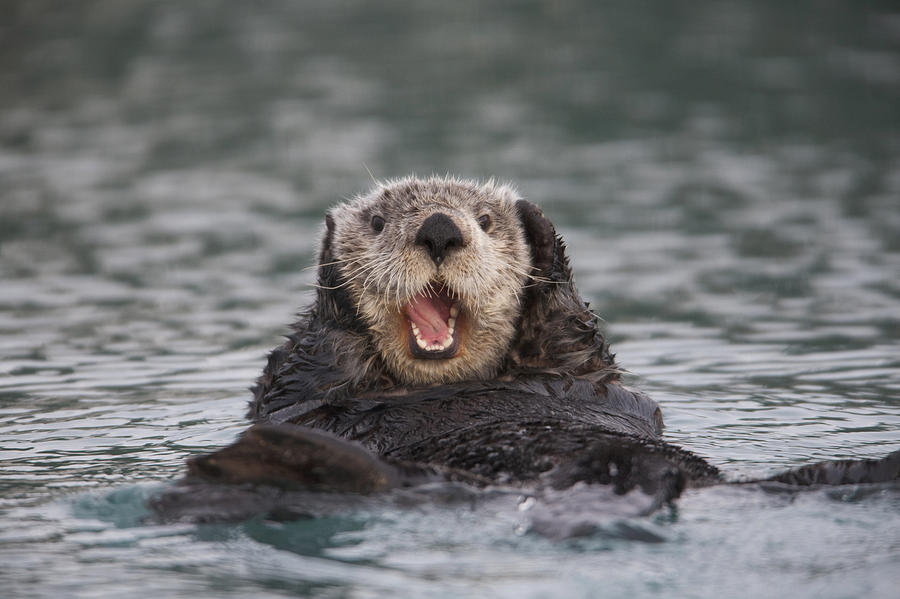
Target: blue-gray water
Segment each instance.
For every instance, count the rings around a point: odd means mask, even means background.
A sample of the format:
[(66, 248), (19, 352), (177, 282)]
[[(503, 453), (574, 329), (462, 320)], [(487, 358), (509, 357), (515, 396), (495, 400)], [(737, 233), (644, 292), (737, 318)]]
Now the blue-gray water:
[(637, 385), (663, 404), (668, 439), (702, 455), (736, 478), (767, 474), (820, 459), (882, 456), (900, 444), (900, 12), (889, 2), (671, 1), (472, 3), (330, 1), (249, 3), (103, 0), (88, 2), (5, 1), (0, 23), (0, 593), (12, 597), (236, 596), (419, 597), (894, 597), (900, 581), (900, 493), (895, 489), (818, 491), (790, 498), (728, 488), (688, 492), (674, 510), (639, 520), (602, 519), (598, 534), (574, 541), (555, 542), (527, 530), (524, 505), (503, 495), (477, 506), (373, 510), (290, 524), (259, 521), (230, 526), (143, 526), (143, 500), (180, 474), (185, 458), (226, 444), (242, 430), (246, 391), (296, 310), (309, 300), (316, 235), (326, 206), (367, 188), (371, 178), (448, 172), (516, 181), (524, 196), (542, 205), (569, 242), (580, 288), (606, 322), (614, 349)]

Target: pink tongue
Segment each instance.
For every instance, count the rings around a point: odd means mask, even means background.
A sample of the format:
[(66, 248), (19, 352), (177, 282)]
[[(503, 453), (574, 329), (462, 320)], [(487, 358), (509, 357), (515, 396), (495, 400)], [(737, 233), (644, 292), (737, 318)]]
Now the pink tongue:
[(451, 300), (443, 294), (428, 296), (420, 292), (405, 308), (406, 315), (419, 328), (419, 336), (429, 344), (441, 342), (448, 336), (448, 330), (447, 321), (450, 315)]

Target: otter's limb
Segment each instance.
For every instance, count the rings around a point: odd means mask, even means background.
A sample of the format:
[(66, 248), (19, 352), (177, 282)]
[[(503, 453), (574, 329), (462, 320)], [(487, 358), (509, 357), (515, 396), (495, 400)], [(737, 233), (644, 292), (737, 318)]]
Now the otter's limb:
[(486, 486), (489, 481), (476, 475), (446, 467), (416, 464), (398, 460), (382, 459), (360, 445), (325, 432), (295, 425), (256, 424), (246, 431), (232, 444), (213, 453), (188, 460), (188, 472), (178, 483), (149, 501), (155, 521), (222, 522), (237, 521), (261, 515), (269, 519), (287, 520), (347, 511), (367, 505), (366, 500), (395, 488), (410, 487), (435, 482), (458, 482), (476, 488)]
[(824, 461), (796, 468), (758, 482), (764, 483), (769, 482), (782, 483), (793, 486), (803, 487), (882, 483), (900, 480), (900, 449), (883, 458), (875, 459)]
[(229, 484), (252, 483), (329, 492), (369, 493), (382, 491), (399, 485), (403, 476), (394, 468), (356, 444), (307, 427), (258, 424), (248, 429), (235, 443), (212, 454), (193, 458), (188, 461), (188, 476)]

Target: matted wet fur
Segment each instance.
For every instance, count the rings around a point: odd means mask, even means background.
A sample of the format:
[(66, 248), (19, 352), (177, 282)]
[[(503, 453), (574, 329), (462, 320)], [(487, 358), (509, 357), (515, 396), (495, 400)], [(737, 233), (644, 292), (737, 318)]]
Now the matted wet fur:
[[(298, 319), (284, 344), (272, 352), (254, 390), (249, 415), (257, 424), (224, 450), (190, 460), (188, 475), (175, 487), (152, 502), (162, 519), (222, 520), (243, 518), (256, 513), (301, 515), (316, 502), (309, 493), (371, 494), (438, 481), (478, 488), (510, 485), (533, 493), (576, 485), (601, 485), (631, 499), (624, 513), (647, 514), (677, 497), (685, 487), (722, 483), (722, 474), (703, 459), (661, 440), (662, 418), (654, 400), (621, 385), (620, 371), (593, 315), (576, 290), (563, 243), (543, 213), (508, 186), (444, 178), (409, 178), (380, 184), (369, 193), (337, 207), (328, 214), (320, 251), (316, 302)], [(860, 484), (896, 481), (900, 474), (900, 451), (879, 460), (822, 462), (754, 483), (798, 489), (821, 484)], [(634, 492), (647, 499), (635, 503)]]

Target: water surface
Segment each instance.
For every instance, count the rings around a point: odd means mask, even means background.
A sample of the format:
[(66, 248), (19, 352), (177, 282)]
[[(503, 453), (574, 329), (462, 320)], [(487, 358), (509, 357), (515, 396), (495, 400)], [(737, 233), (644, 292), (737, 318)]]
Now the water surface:
[(619, 360), (663, 407), (669, 440), (701, 454), (736, 479), (769, 474), (818, 459), (879, 457), (900, 446), (900, 17), (890, 2), (594, 2), (461, 3), (271, 2), (267, 3), (112, 1), (60, 3), (7, 1), (0, 24), (0, 474), (0, 583), (11, 596), (367, 596), (494, 597), (698, 596), (890, 597), (900, 583), (900, 497), (896, 489), (819, 491), (790, 498), (723, 488), (688, 493), (673, 510), (638, 521), (593, 514), (600, 529), (588, 538), (557, 542), (528, 531), (528, 513), (517, 497), (501, 495), (472, 508), (457, 504), (403, 510), (386, 507), (293, 524), (256, 521), (230, 526), (144, 526), (144, 500), (180, 474), (186, 457), (224, 445), (241, 432), (248, 388), (296, 310), (309, 301), (317, 236), (326, 206), (366, 189), (375, 177), (448, 172), (515, 181), (524, 196), (542, 206), (568, 241), (580, 289), (604, 321)]

